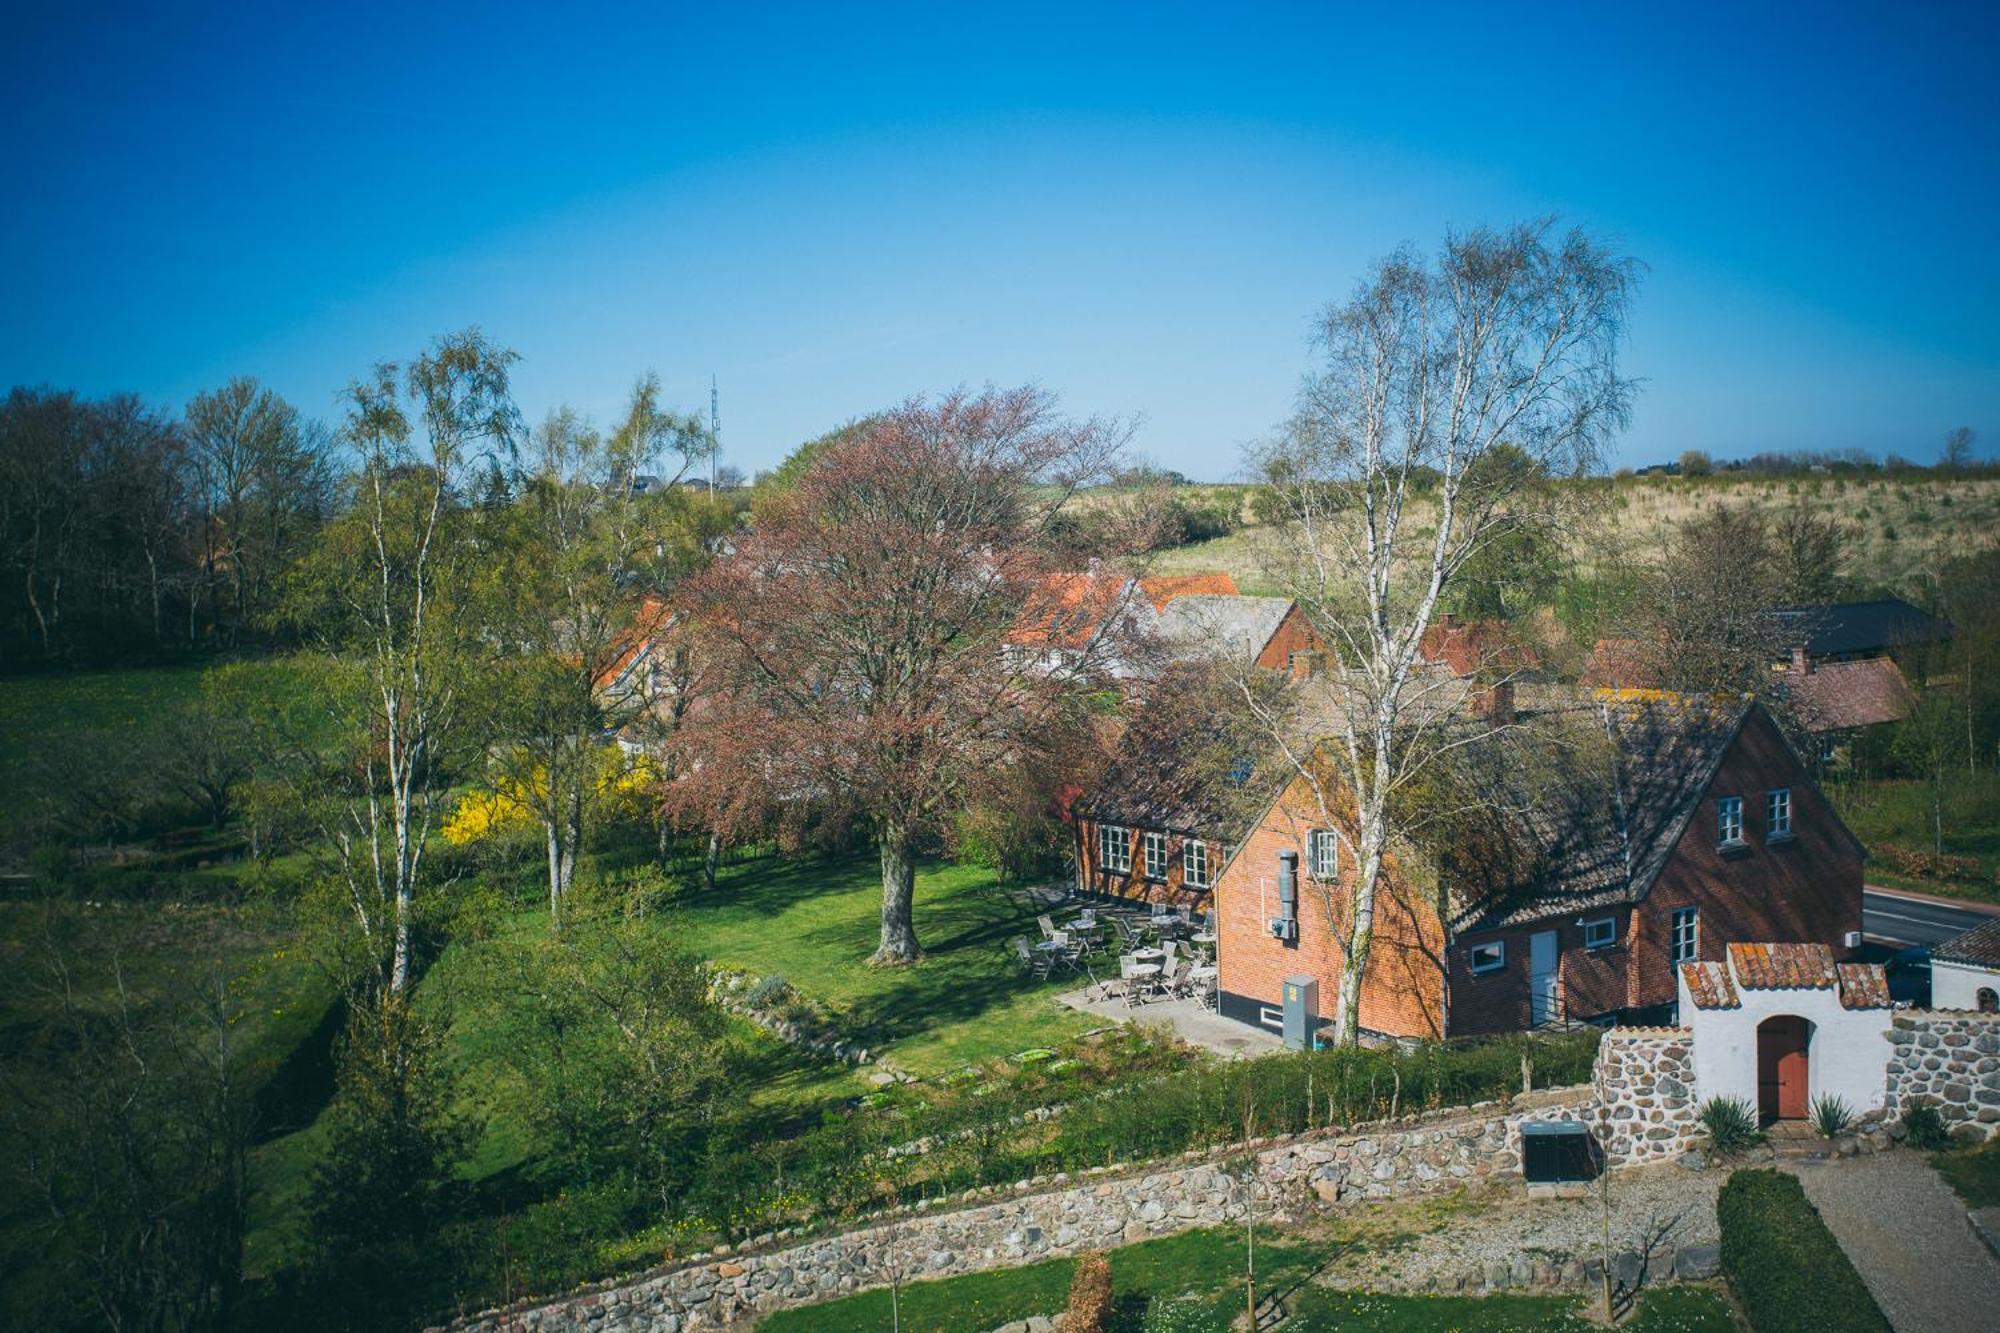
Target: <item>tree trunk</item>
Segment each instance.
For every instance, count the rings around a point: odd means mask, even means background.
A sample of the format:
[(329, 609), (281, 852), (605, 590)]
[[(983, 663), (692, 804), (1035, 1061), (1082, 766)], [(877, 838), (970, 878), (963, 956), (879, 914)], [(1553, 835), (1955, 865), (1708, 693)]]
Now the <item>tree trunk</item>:
[(704, 885), (706, 891), (712, 893), (716, 886), (721, 845), (718, 832), (710, 831), (704, 862)]
[(1359, 1045), (1359, 1010), (1363, 981), (1372, 943), (1374, 903), (1381, 872), (1381, 854), (1379, 850), (1370, 850), (1363, 853), (1354, 888), (1353, 916), (1342, 964), (1339, 1001), (1340, 1017), (1336, 1039), (1339, 1045), (1354, 1047)]
[(870, 961), (879, 965), (899, 965), (914, 962), (920, 955), (913, 920), (914, 870), (913, 838), (905, 826), (886, 820), (880, 834), (880, 846), (883, 894), (879, 948)]

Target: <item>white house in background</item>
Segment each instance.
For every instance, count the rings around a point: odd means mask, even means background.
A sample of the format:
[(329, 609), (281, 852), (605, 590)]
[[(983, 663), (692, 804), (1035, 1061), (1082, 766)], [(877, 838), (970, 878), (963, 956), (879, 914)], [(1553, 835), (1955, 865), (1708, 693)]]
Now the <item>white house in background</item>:
[(1932, 1007), (1941, 1010), (1970, 1010), (1989, 1013), (2000, 1012), (2000, 915), (1992, 920), (1934, 948), (1931, 955)]
[(1698, 1098), (1732, 1097), (1757, 1108), (1761, 1121), (1808, 1118), (1814, 1101), (1823, 1096), (1839, 1097), (1856, 1116), (1885, 1106), (1885, 1064), (1892, 1003), (1881, 964), (1834, 963), (1830, 948), (1818, 943), (1730, 944), (1724, 960), (1683, 963), (1678, 976), (1681, 1020), (1693, 1029), (1693, 1064)]

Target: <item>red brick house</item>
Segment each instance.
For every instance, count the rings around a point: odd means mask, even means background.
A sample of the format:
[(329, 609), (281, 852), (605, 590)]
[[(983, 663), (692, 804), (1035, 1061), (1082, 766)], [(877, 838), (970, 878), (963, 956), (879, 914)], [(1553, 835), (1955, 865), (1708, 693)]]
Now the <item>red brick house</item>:
[[(1729, 942), (1820, 942), (1844, 958), (1859, 944), (1863, 850), (1823, 797), (1770, 715), (1759, 705), (1648, 693), (1547, 690), (1507, 728), (1471, 716), (1453, 724), (1491, 734), (1462, 748), (1462, 781), (1477, 787), (1478, 809), (1427, 849), (1401, 847), (1390, 855), (1378, 893), (1375, 937), (1361, 999), (1360, 1026), (1370, 1034), (1414, 1038), (1499, 1032), (1564, 1021), (1658, 1022), (1677, 1004), (1676, 963), (1721, 958)], [(1283, 978), (1303, 972), (1319, 978), (1321, 1018), (1335, 1013), (1352, 862), (1352, 831), (1323, 815), (1304, 780), (1294, 777), (1254, 821), (1216, 880), (1220, 1011), (1245, 1022), (1278, 1026)]]

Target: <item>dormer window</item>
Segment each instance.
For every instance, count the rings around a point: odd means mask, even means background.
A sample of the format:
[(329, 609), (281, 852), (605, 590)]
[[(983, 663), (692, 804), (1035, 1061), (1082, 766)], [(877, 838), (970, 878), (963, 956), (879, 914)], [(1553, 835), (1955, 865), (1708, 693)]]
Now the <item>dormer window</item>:
[(1743, 845), (1743, 798), (1739, 796), (1724, 796), (1717, 799), (1717, 843), (1720, 848), (1729, 848)]

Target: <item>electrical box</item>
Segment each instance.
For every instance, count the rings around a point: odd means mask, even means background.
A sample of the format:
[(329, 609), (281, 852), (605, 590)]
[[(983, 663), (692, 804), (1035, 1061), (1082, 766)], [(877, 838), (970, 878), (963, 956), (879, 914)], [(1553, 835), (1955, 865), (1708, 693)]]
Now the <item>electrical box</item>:
[(1290, 1049), (1307, 1050), (1312, 1048), (1313, 1038), (1319, 1024), (1317, 979), (1300, 973), (1286, 978), (1283, 984), (1283, 1029), (1285, 1045)]
[(1523, 1180), (1530, 1185), (1581, 1183), (1594, 1179), (1597, 1173), (1595, 1145), (1585, 1125), (1572, 1121), (1528, 1121), (1521, 1124)]

